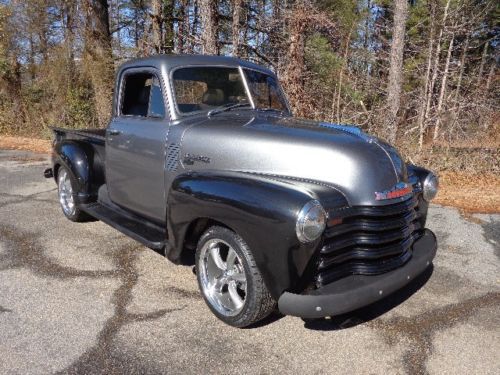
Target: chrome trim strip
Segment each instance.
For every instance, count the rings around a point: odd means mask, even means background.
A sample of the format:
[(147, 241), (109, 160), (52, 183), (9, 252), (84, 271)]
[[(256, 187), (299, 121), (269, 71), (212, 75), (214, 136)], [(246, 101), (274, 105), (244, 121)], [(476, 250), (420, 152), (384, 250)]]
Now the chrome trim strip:
[(253, 98), (250, 91), (247, 80), (242, 67), (238, 65), (238, 69), (243, 80), (244, 86), (251, 104), (253, 110), (254, 109), (256, 108), (254, 103)]

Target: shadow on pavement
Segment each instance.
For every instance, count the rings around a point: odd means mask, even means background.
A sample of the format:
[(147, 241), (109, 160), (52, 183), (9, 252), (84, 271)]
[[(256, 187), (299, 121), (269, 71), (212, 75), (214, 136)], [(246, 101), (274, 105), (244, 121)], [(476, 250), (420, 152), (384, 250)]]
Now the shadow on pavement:
[(367, 306), (352, 312), (329, 318), (321, 319), (304, 319), (304, 327), (308, 329), (326, 331), (347, 329), (368, 322), (377, 318), (404, 302), (425, 285), (433, 273), (434, 268), (432, 264), (420, 275), (402, 289), (397, 291), (383, 299)]

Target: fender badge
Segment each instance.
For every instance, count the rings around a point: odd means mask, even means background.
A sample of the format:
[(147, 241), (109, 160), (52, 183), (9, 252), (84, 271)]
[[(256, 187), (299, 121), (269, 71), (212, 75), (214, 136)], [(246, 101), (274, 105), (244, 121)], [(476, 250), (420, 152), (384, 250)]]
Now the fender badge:
[(201, 155), (194, 155), (187, 153), (186, 153), (183, 160), (184, 164), (191, 165), (193, 165), (195, 161), (197, 161), (209, 164), (211, 160), (209, 157)]
[(391, 189), (380, 192), (375, 192), (375, 199), (378, 200), (385, 200), (398, 198), (403, 197), (413, 192), (412, 186), (404, 182), (399, 182), (392, 188)]

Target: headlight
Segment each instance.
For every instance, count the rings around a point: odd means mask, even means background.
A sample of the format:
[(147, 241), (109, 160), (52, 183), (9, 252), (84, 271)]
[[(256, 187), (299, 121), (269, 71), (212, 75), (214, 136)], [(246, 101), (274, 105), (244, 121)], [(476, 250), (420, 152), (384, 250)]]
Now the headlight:
[(327, 215), (319, 202), (315, 200), (312, 200), (305, 204), (299, 213), (296, 224), (296, 234), (299, 240), (304, 243), (314, 241), (321, 235), (325, 228)]
[(437, 176), (432, 173), (429, 173), (425, 179), (423, 183), (423, 198), (428, 202), (435, 198), (436, 194), (437, 195), (439, 183)]

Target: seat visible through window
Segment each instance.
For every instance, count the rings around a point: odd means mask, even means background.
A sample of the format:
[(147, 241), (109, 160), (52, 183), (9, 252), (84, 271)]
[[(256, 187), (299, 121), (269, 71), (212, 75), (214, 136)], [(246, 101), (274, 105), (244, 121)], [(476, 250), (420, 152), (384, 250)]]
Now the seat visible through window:
[(134, 73), (128, 74), (124, 77), (124, 84), (122, 98), (121, 114), (127, 116), (150, 117), (164, 117), (165, 113), (163, 97), (158, 79), (154, 74), (148, 73)]

